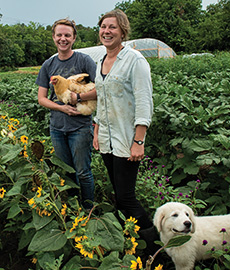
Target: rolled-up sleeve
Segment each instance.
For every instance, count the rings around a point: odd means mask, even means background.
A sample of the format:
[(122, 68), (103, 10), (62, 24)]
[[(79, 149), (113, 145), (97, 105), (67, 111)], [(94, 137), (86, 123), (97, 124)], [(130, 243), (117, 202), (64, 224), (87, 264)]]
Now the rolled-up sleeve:
[(149, 127), (151, 123), (153, 112), (152, 86), (151, 75), (150, 67), (146, 59), (142, 58), (138, 58), (135, 63), (132, 69), (132, 85), (134, 93), (135, 101), (135, 120), (134, 124), (135, 126), (139, 125), (143, 125)]

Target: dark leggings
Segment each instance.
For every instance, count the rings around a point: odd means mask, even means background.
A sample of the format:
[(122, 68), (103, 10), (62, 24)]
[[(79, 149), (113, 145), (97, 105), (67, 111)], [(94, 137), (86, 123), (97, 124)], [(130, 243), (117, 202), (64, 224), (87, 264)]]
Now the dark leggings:
[(151, 221), (150, 221), (146, 212), (139, 202), (136, 198), (135, 191), (136, 179), (138, 171), (139, 162), (135, 162), (129, 161), (125, 158), (117, 157), (111, 154), (102, 154), (103, 160), (107, 168), (110, 179), (114, 189), (117, 206), (118, 209), (124, 214), (126, 218), (130, 218), (130, 216), (135, 217), (138, 221), (138, 225), (142, 228), (140, 229), (145, 229), (153, 226)]

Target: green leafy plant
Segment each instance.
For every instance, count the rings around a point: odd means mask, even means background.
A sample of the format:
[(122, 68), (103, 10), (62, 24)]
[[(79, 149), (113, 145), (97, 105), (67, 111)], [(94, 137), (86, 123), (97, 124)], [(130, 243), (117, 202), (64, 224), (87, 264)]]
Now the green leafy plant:
[[(140, 240), (134, 237), (136, 232), (125, 235), (113, 213), (114, 209), (114, 197), (113, 190), (100, 154), (93, 150), (92, 157), (92, 168), (95, 180), (96, 190), (95, 194), (96, 202), (92, 211), (88, 213), (81, 209), (77, 197), (70, 197), (67, 192), (71, 188), (77, 188), (66, 175), (73, 170), (55, 157), (48, 133), (48, 112), (37, 104), (37, 88), (34, 75), (20, 74), (4, 74), (0, 81), (0, 97), (1, 101), (0, 118), (0, 217), (2, 221), (0, 225), (0, 247), (3, 252), (9, 239), (14, 239), (14, 244), (19, 247), (16, 252), (31, 262), (28, 268), (69, 270), (78, 268), (109, 269), (119, 269), (119, 267), (135, 269), (141, 262), (137, 254), (126, 254), (126, 250), (138, 249), (142, 246)], [(190, 205), (198, 215), (215, 214), (223, 214), (229, 212), (229, 132), (229, 53), (221, 53), (214, 56), (205, 57), (166, 59), (149, 59), (152, 71), (154, 107), (153, 121), (148, 131), (145, 146), (147, 156), (141, 162), (137, 180), (136, 191), (139, 200), (152, 218), (156, 208), (168, 201), (179, 201)], [(229, 259), (229, 248), (227, 243), (222, 250), (212, 250), (214, 260), (196, 263), (196, 269), (228, 269)], [(164, 269), (173, 269), (171, 262), (166, 259), (164, 263)], [(13, 263), (10, 252), (8, 262), (4, 268)], [(76, 227), (71, 232), (74, 223)]]
[[(5, 221), (4, 232), (16, 231), (18, 235), (18, 251), (27, 248), (27, 255), (36, 265), (36, 269), (71, 269), (80, 269), (84, 267), (95, 267), (95, 269), (112, 269), (121, 266), (128, 267), (131, 263), (137, 245), (136, 238), (140, 238), (138, 233), (139, 227), (134, 224), (138, 221), (131, 217), (127, 220), (121, 215), (125, 222), (124, 230), (112, 212), (105, 211), (105, 204), (95, 203), (89, 214), (79, 205), (77, 196), (69, 197), (67, 191), (71, 188), (79, 188), (67, 177), (66, 172), (73, 174), (74, 170), (52, 154), (52, 150), (46, 147), (40, 142), (31, 140), (25, 126), (20, 126), (20, 122), (16, 119), (1, 115), (0, 120), (1, 133), (0, 140), (0, 170), (1, 184), (0, 193), (1, 219)], [(95, 215), (94, 210), (102, 208), (101, 215)]]

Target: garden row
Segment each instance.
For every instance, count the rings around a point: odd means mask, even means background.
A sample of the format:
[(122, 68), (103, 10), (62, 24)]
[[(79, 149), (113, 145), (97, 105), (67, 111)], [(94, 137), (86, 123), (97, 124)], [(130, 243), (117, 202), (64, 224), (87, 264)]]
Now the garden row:
[[(93, 151), (92, 166), (96, 187), (96, 200), (94, 208), (90, 213), (86, 213), (80, 206), (76, 197), (69, 197), (66, 191), (74, 185), (65, 173), (73, 170), (55, 157), (48, 133), (49, 116), (47, 110), (39, 106), (37, 100), (37, 87), (35, 83), (36, 75), (12, 73), (1, 74), (0, 85), (0, 99), (1, 103), (0, 118), (0, 217), (3, 221), (0, 228), (0, 246), (6, 259), (0, 261), (0, 267), (13, 270), (12, 254), (7, 248), (13, 237), (17, 245), (17, 254), (28, 261), (28, 269), (82, 269), (86, 268), (108, 270), (125, 268), (138, 269), (140, 261), (136, 257), (135, 251), (143, 249), (143, 243), (138, 238), (138, 229), (133, 218), (125, 220), (125, 228), (121, 227), (114, 215), (114, 200), (111, 186), (107, 180), (107, 174), (100, 155)], [(230, 199), (229, 185), (230, 179), (230, 116), (230, 53), (222, 53), (214, 56), (180, 57), (173, 59), (149, 59), (152, 72), (154, 108), (153, 120), (146, 139), (146, 156), (140, 166), (137, 184), (138, 197), (152, 218), (156, 208), (168, 201), (180, 201), (191, 205), (194, 211), (201, 215), (206, 214), (226, 213), (229, 209)], [(228, 269), (228, 260), (225, 256), (225, 260), (214, 262), (222, 269)], [(164, 269), (173, 269), (172, 262), (165, 260)], [(206, 265), (206, 269), (212, 269), (213, 265)], [(218, 258), (224, 254), (219, 253), (214, 256)], [(202, 269), (200, 264), (196, 269)], [(222, 252), (228, 253), (228, 249)]]

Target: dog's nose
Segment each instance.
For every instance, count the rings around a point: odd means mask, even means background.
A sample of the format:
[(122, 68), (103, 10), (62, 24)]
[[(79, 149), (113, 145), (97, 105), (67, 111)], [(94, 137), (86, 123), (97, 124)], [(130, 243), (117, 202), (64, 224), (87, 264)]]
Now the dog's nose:
[(190, 228), (191, 226), (191, 222), (189, 221), (185, 221), (184, 224), (186, 227), (186, 228)]

